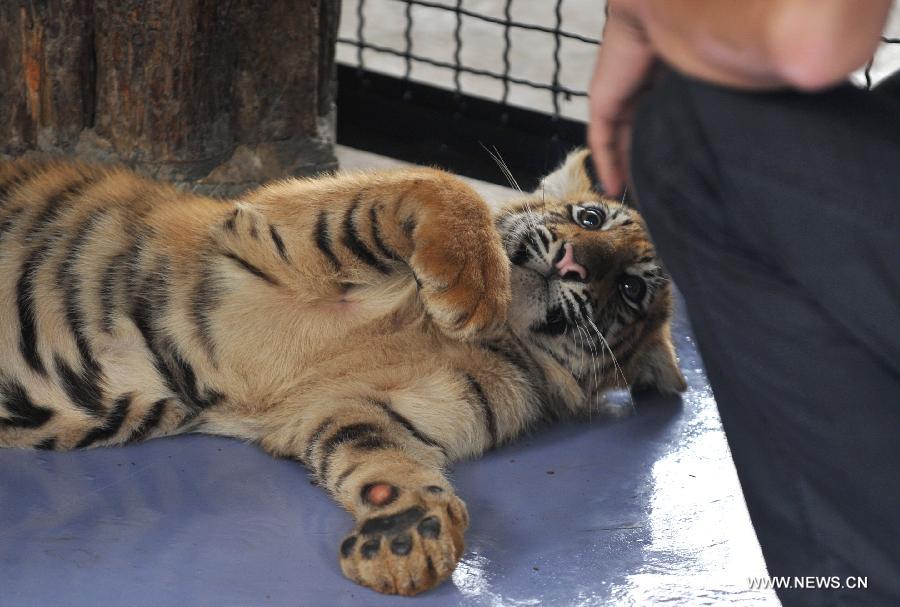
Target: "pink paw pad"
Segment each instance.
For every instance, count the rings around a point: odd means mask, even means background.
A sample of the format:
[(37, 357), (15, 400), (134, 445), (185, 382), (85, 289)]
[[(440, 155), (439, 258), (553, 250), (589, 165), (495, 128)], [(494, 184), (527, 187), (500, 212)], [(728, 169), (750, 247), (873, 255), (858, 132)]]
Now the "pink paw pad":
[(397, 488), (387, 483), (374, 483), (364, 486), (362, 493), (363, 499), (368, 503), (377, 506), (384, 506), (389, 504), (395, 500), (398, 494)]

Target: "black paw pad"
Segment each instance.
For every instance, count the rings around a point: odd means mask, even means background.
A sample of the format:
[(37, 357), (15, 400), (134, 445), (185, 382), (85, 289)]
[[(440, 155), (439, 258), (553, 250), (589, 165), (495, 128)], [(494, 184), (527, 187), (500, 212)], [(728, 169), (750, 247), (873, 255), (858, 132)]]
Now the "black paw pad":
[(360, 529), (360, 533), (367, 535), (402, 531), (412, 526), (423, 517), (425, 513), (424, 509), (418, 506), (414, 506), (408, 509), (392, 515), (376, 517), (367, 520)]
[(440, 533), (441, 527), (440, 521), (436, 517), (432, 516), (424, 519), (419, 523), (417, 528), (420, 534), (421, 535), (426, 538), (437, 538)]
[(390, 549), (393, 554), (400, 556), (405, 556), (412, 550), (412, 539), (410, 535), (406, 534), (402, 534), (394, 538), (391, 542)]
[(380, 547), (380, 537), (376, 537), (365, 542), (360, 548), (361, 555), (366, 559), (372, 559), (378, 554)]
[(439, 494), (445, 491), (442, 487), (435, 485), (431, 485), (424, 488), (430, 493), (435, 494)]
[(340, 548), (341, 554), (344, 558), (348, 557), (350, 554), (357, 541), (357, 536), (350, 536), (343, 541)]

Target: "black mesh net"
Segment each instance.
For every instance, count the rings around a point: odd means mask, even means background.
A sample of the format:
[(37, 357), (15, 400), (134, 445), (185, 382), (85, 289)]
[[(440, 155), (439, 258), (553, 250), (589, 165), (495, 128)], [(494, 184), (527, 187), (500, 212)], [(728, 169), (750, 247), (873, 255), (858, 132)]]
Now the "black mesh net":
[[(465, 6), (463, 0), (444, 0), (440, 2), (425, 0), (357, 0), (343, 4), (345, 11), (351, 7), (356, 26), (352, 35), (345, 29), (344, 34), (337, 39), (340, 44), (355, 48), (355, 66), (361, 69), (371, 69), (364, 54), (365, 50), (400, 58), (404, 63), (402, 77), (409, 80), (415, 64), (422, 64), (451, 71), (453, 91), (463, 93), (461, 75), (466, 74), (490, 79), (500, 84), (501, 89), (495, 100), (505, 106), (510, 100), (511, 84), (547, 92), (553, 115), (560, 115), (560, 100), (587, 96), (586, 90), (562, 83), (563, 64), (560, 53), (564, 44), (579, 44), (590, 50), (600, 44), (600, 39), (577, 31), (567, 26), (563, 10), (564, 0), (545, 4), (553, 7), (551, 21), (547, 23), (528, 22), (514, 17), (514, 8), (536, 0), (500, 0), (474, 3), (483, 8), (489, 4), (491, 10), (478, 10)], [(513, 32), (524, 31), (545, 36), (546, 60), (551, 66), (548, 77), (542, 80), (514, 74), (511, 57), (514, 47)], [(463, 34), (469, 23), (489, 23), (498, 27), (503, 42), (500, 51), (500, 69), (487, 69), (464, 61), (465, 44), (471, 44)], [(452, 58), (448, 61), (417, 52), (413, 28), (421, 21), (429, 20), (435, 14), (452, 15)], [(377, 10), (382, 6), (398, 3), (405, 5), (402, 14), (403, 24), (393, 23), (394, 29), (402, 29), (402, 44), (393, 46), (376, 43), (366, 37), (373, 18), (367, 9)], [(602, 15), (602, 4), (596, 3), (596, 12)], [(414, 16), (413, 7), (420, 9)], [(395, 19), (395, 11), (388, 18)]]
[[(344, 9), (355, 18), (355, 30), (351, 32), (345, 29), (337, 41), (342, 45), (355, 48), (355, 68), (369, 69), (364, 50), (399, 58), (403, 63), (401, 78), (410, 79), (415, 65), (426, 65), (449, 71), (452, 75), (452, 89), (457, 93), (464, 92), (460, 75), (467, 74), (497, 81), (501, 87), (494, 101), (504, 105), (509, 104), (511, 84), (547, 92), (552, 113), (556, 117), (561, 113), (560, 100), (588, 96), (582, 87), (563, 84), (561, 50), (564, 43), (584, 45), (589, 49), (601, 44), (599, 27), (595, 37), (574, 30), (580, 25), (565, 17), (564, 5), (576, 4), (577, 0), (541, 1), (541, 5), (553, 8), (542, 13), (547, 22), (530, 22), (514, 17), (514, 8), (520, 8), (538, 0), (369, 0), (345, 0)], [(464, 60), (464, 46), (471, 43), (463, 34), (465, 29), (476, 23), (489, 23), (501, 28), (502, 34), (500, 69), (486, 69)], [(515, 75), (511, 59), (515, 44), (511, 32), (525, 31), (546, 36), (542, 44), (536, 41), (530, 43), (539, 45), (552, 69), (545, 80)], [(414, 28), (439, 16), (453, 18), (440, 23), (452, 24), (452, 51), (450, 60), (436, 58), (417, 51)], [(373, 42), (366, 35), (381, 17), (393, 20), (391, 27), (403, 34), (393, 38), (402, 40), (401, 44), (389, 45)], [(859, 76), (868, 89), (873, 83), (871, 61)], [(884, 44), (899, 44), (900, 37), (882, 37)], [(594, 7), (598, 14), (602, 13), (604, 3), (593, 1), (587, 6)], [(586, 82), (589, 66), (582, 66), (580, 82)], [(402, 23), (397, 23), (398, 11), (390, 8), (400, 5)]]
[[(478, 179), (503, 182), (502, 173), (490, 164), (486, 148), (501, 154), (520, 183), (533, 185), (571, 149), (585, 144), (585, 124), (588, 113), (586, 89), (603, 26), (605, 3), (595, 0), (343, 0), (342, 22), (338, 43), (338, 142), (411, 162), (438, 165)], [(900, 66), (900, 38), (888, 33), (872, 62), (852, 77), (859, 85), (869, 88)]]

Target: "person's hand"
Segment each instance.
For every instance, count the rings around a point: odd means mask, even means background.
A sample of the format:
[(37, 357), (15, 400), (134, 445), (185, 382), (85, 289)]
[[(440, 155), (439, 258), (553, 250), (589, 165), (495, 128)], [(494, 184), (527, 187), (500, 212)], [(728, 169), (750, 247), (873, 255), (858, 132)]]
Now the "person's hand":
[(767, 90), (792, 88), (813, 92), (838, 84), (870, 58), (877, 47), (892, 0), (818, 0), (814, 3), (791, 0), (757, 0), (753, 2), (724, 2), (720, 0), (608, 0), (605, 31), (590, 88), (590, 121), (588, 139), (601, 181), (608, 195), (621, 195), (627, 180), (633, 115), (641, 95), (649, 88), (657, 60), (688, 76), (718, 85), (745, 90)]
[(650, 85), (657, 58), (647, 38), (643, 24), (641, 0), (610, 0), (604, 33), (589, 91), (590, 118), (588, 140), (601, 182), (608, 196), (617, 196), (623, 193), (627, 178), (633, 116), (638, 100)]

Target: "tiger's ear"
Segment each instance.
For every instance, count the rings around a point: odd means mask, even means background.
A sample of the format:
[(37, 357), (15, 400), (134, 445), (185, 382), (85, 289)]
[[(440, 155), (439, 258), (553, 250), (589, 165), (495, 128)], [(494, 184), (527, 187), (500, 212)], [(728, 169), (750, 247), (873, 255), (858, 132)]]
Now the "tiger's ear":
[(537, 196), (543, 195), (563, 200), (578, 199), (595, 199), (603, 195), (603, 189), (595, 169), (590, 150), (583, 148), (579, 148), (569, 153), (560, 167), (542, 179), (535, 193)]
[(684, 392), (687, 388), (687, 383), (678, 366), (669, 328), (666, 326), (659, 335), (645, 350), (635, 364), (638, 376), (631, 382), (633, 391), (654, 390), (665, 395), (673, 395)]

